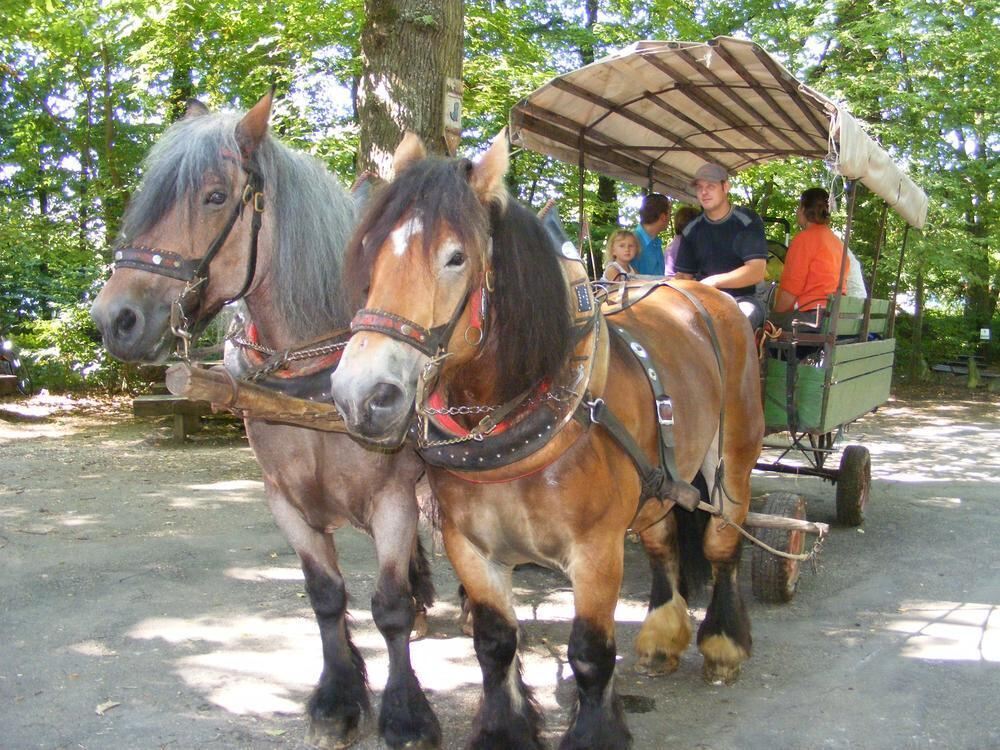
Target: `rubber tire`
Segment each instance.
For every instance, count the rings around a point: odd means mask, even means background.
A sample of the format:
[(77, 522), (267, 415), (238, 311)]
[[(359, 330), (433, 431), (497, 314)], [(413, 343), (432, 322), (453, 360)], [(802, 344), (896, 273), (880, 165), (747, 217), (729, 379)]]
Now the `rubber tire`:
[[(797, 590), (801, 569), (801, 561), (781, 558), (758, 546), (753, 546), (751, 562), (751, 578), (753, 595), (760, 601), (766, 603), (786, 603), (792, 600)], [(806, 546), (806, 532), (767, 528), (758, 528), (753, 531), (758, 539), (776, 549), (793, 554), (802, 554)], [(762, 510), (763, 514), (806, 520), (806, 504), (804, 498), (794, 493), (776, 492), (768, 496)]]
[(859, 445), (849, 445), (843, 450), (836, 485), (836, 511), (837, 521), (844, 526), (859, 527), (864, 521), (864, 513), (869, 499), (871, 480), (871, 459), (868, 449)]

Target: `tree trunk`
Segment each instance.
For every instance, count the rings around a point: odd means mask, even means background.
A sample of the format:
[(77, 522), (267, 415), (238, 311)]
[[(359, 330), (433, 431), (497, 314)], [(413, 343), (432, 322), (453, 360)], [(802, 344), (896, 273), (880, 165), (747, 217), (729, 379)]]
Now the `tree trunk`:
[[(463, 7), (460, 0), (365, 0), (366, 21), (360, 37), (363, 71), (358, 90), (358, 115), (360, 126), (358, 172), (368, 170), (385, 177), (390, 174), (392, 155), (404, 132), (409, 130), (419, 135), (430, 153), (450, 154), (456, 146), (461, 124), (460, 111), (455, 111), (456, 99), (452, 96), (446, 114), (446, 92), (461, 90)], [(446, 135), (445, 121), (447, 114), (454, 129)], [(450, 135), (452, 148), (445, 136)]]
[(101, 51), (103, 70), (103, 90), (104, 104), (103, 108), (104, 126), (103, 171), (106, 185), (102, 203), (104, 210), (104, 217), (107, 249), (113, 245), (128, 197), (119, 168), (114, 145), (116, 133), (114, 90), (112, 78), (114, 73), (109, 51), (106, 45), (101, 45)]
[[(598, 175), (597, 200), (593, 208), (590, 224), (589, 241), (592, 249), (596, 246), (598, 256), (605, 239), (613, 230), (619, 228), (620, 210), (616, 181), (603, 175)], [(579, 44), (579, 55), (584, 66), (593, 63), (597, 58), (597, 51), (594, 39), (591, 35)], [(584, 0), (585, 24), (586, 30), (591, 33), (598, 20), (599, 0)], [(601, 258), (594, 258), (594, 251), (584, 254), (590, 277), (597, 280), (601, 273)], [(587, 217), (580, 216), (581, 227)]]
[(924, 277), (922, 264), (917, 271), (914, 294), (914, 315), (911, 340), (910, 379), (912, 383), (916, 380), (921, 370), (920, 365), (922, 354), (922, 331), (924, 307)]

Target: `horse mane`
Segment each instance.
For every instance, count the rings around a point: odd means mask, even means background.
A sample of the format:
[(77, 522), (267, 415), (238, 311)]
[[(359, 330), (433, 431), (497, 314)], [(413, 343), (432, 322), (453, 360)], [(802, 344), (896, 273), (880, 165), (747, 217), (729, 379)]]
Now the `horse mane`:
[[(265, 212), (272, 212), (274, 255), (270, 263), (275, 304), (291, 335), (304, 339), (346, 326), (353, 312), (340, 284), (344, 250), (356, 220), (354, 204), (347, 192), (316, 158), (294, 151), (270, 136), (264, 138), (253, 157), (264, 179)], [(206, 174), (227, 175), (223, 154), (241, 153), (234, 133), (241, 116), (233, 113), (215, 113), (182, 119), (170, 126), (151, 150), (144, 163), (144, 174), (138, 191), (128, 204), (118, 242), (124, 245), (155, 227), (179, 201), (196, 201)], [(184, 248), (203, 254), (208, 248)], [(241, 186), (227, 185), (230, 194)]]
[(411, 212), (419, 212), (423, 222), (424, 255), (428, 262), (432, 243), (443, 223), (455, 234), (474, 264), (473, 273), (479, 273), (485, 265), (488, 240), (492, 237), (492, 265), (496, 290), (490, 295), (485, 339), (475, 362), (493, 358), (496, 370), (494, 386), (499, 400), (507, 401), (546, 378), (555, 376), (563, 367), (573, 347), (569, 295), (558, 258), (543, 225), (534, 212), (513, 201), (484, 208), (469, 186), (468, 177), (472, 164), (467, 159), (447, 160), (428, 158), (409, 167), (375, 197), (348, 246), (347, 283), (351, 289), (367, 290), (376, 254), (394, 228)]

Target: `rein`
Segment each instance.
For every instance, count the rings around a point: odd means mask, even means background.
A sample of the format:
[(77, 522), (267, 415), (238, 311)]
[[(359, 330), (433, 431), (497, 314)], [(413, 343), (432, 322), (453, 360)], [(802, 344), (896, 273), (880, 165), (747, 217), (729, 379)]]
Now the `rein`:
[(250, 288), (256, 273), (258, 241), (264, 207), (263, 177), (252, 158), (240, 160), (241, 167), (247, 176), (240, 199), (233, 208), (224, 226), (201, 258), (186, 259), (175, 251), (152, 247), (127, 245), (117, 249), (114, 254), (114, 268), (129, 268), (165, 276), (186, 282), (184, 288), (173, 302), (171, 309), (171, 329), (178, 342), (178, 354), (185, 360), (189, 359), (190, 344), (207, 321), (205, 316), (188, 317), (194, 312), (200, 313), (210, 276), (210, 265), (225, 243), (236, 223), (241, 218), (247, 206), (251, 207), (251, 234), (246, 273), (242, 287), (237, 294), (223, 303), (228, 304), (244, 297)]

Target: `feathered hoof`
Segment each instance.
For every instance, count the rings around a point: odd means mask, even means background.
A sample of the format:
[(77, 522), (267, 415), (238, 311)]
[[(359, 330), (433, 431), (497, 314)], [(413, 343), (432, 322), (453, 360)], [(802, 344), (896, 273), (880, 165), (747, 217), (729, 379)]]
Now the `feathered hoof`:
[(400, 746), (399, 745), (399, 750), (438, 750), (441, 743), (426, 739), (412, 740)]
[(742, 663), (747, 659), (749, 655), (746, 650), (727, 637), (719, 635), (713, 635), (704, 640), (698, 645), (704, 657), (703, 676), (707, 683), (731, 685), (736, 682), (739, 676)]
[(308, 746), (324, 750), (341, 750), (354, 744), (361, 737), (357, 721), (353, 719), (318, 719), (312, 718), (310, 724), (305, 741)]
[(706, 682), (715, 685), (732, 685), (738, 680), (741, 669), (741, 664), (732, 664), (712, 663), (705, 661), (703, 665), (703, 677)]
[(661, 652), (657, 652), (650, 654), (644, 654), (639, 657), (636, 663), (635, 668), (636, 672), (651, 677), (665, 676), (673, 673), (679, 668), (680, 658), (676, 655), (671, 655)]

